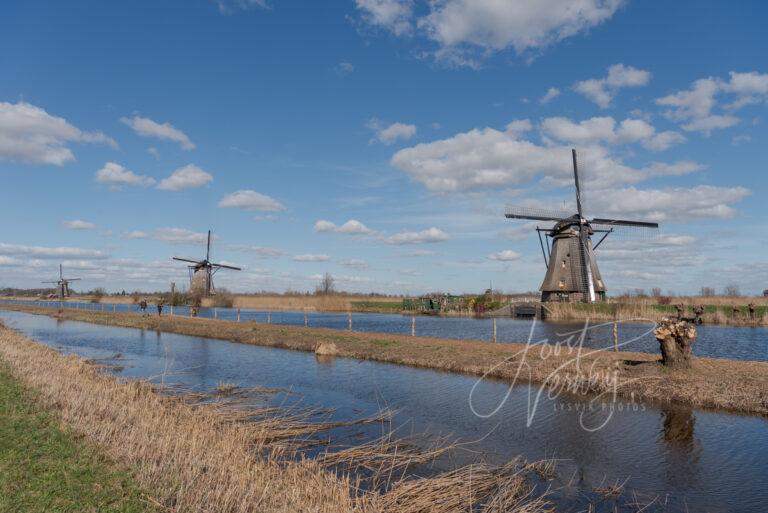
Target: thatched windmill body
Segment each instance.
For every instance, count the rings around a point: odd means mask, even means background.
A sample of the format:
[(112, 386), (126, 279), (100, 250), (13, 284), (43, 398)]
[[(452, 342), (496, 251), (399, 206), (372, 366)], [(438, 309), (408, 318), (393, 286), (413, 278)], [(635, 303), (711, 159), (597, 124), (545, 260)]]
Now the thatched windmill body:
[[(657, 229), (659, 224), (650, 222), (601, 218), (588, 219), (583, 211), (576, 153), (575, 148), (572, 152), (577, 213), (571, 216), (551, 213), (524, 207), (507, 207), (505, 217), (515, 219), (523, 219), (556, 222), (551, 229), (536, 228), (547, 270), (544, 280), (540, 288), (542, 301), (572, 301), (576, 300), (591, 302), (605, 299), (606, 287), (598, 268), (595, 251), (610, 233), (625, 227), (636, 229)], [(599, 233), (603, 235), (593, 246), (592, 236)], [(542, 240), (542, 232), (546, 236)]]
[(240, 270), (242, 268), (216, 263), (210, 262), (211, 242), (211, 232), (209, 229), (207, 239), (206, 259), (200, 260), (178, 257), (173, 257), (174, 260), (190, 263), (188, 265), (190, 280), (190, 292), (195, 295), (208, 296), (215, 294), (215, 288), (213, 282), (213, 275), (221, 269)]
[(41, 283), (50, 284), (56, 284), (56, 295), (61, 299), (63, 299), (70, 296), (69, 282), (76, 281), (80, 281), (80, 278), (64, 278), (63, 273), (63, 267), (61, 263), (59, 267), (60, 273), (59, 279), (54, 281), (45, 281)]

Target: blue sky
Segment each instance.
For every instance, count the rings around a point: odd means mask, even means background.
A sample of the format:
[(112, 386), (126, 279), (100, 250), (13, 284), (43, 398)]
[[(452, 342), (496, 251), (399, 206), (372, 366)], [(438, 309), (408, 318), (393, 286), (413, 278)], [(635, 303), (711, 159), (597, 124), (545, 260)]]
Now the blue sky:
[(186, 269), (170, 260), (171, 255), (201, 256), (204, 231), (215, 232), (214, 259), (245, 267), (242, 273), (220, 273), (217, 284), (236, 290), (312, 290), (322, 272), (331, 272), (344, 290), (398, 293), (481, 291), (489, 282), (506, 292), (537, 289), (545, 271), (532, 225), (503, 218), (505, 204), (572, 210), (569, 148), (578, 148), (590, 214), (656, 220), (663, 226), (659, 238), (611, 241), (597, 255), (609, 292), (656, 287), (683, 293), (735, 283), (751, 294), (768, 288), (765, 226), (765, 153), (768, 74), (765, 57), (767, 7), (761, 2), (719, 3), (599, 0), (548, 0), (523, 4), (481, 0), (348, 0), (325, 2), (289, 0), (168, 1), (158, 2), (20, 2), (0, 7), (0, 213), (0, 286), (31, 286), (54, 277), (59, 261), (88, 288), (161, 290), (186, 280)]

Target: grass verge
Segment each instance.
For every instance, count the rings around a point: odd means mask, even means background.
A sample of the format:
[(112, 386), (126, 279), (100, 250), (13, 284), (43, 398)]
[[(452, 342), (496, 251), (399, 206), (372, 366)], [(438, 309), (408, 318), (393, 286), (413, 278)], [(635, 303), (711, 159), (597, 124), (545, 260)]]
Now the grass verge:
[(83, 440), (60, 428), (57, 419), (40, 404), (36, 395), (12, 377), (6, 365), (0, 361), (0, 511), (17, 512), (96, 512), (135, 513), (157, 511), (145, 499), (146, 495), (130, 474), (111, 461)]

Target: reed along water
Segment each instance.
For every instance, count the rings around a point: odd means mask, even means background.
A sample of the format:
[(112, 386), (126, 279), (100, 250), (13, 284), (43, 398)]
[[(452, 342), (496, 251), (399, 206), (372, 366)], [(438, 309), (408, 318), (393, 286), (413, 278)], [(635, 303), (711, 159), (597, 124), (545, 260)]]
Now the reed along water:
[[(0, 311), (0, 320), (33, 339), (65, 352), (113, 365), (111, 372), (120, 377), (148, 379), (197, 391), (210, 391), (221, 383), (281, 390), (262, 399), (273, 406), (331, 410), (330, 420), (348, 420), (374, 414), (384, 406), (397, 410), (390, 428), (403, 438), (416, 433), (453, 436), (469, 444), (421, 472), (434, 472), (480, 459), (501, 464), (520, 454), (531, 461), (556, 458), (557, 477), (549, 483), (558, 511), (586, 510), (590, 503), (597, 505), (595, 511), (636, 510), (626, 506), (636, 500), (640, 505), (656, 500), (647, 511), (698, 512), (765, 512), (768, 496), (768, 419), (678, 407), (669, 407), (608, 398), (595, 401), (562, 394), (553, 398), (534, 385), (517, 385), (442, 372), (342, 358), (317, 358), (314, 354), (127, 328), (109, 327), (9, 311)], [(379, 437), (387, 426), (376, 424), (341, 428), (330, 434), (334, 444), (356, 444)], [(624, 483), (621, 497), (604, 498), (597, 490)], [(454, 325), (465, 326), (466, 320), (459, 320)], [(327, 431), (317, 437), (328, 439)]]

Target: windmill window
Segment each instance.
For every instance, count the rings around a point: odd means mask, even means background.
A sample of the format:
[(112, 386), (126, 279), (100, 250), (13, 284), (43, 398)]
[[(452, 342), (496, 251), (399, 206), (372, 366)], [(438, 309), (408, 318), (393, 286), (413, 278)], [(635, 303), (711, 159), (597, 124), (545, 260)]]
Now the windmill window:
[(561, 265), (563, 269), (566, 267), (566, 260), (562, 260), (562, 261)]
[(558, 287), (562, 289), (563, 287), (564, 289), (565, 285), (563, 281), (561, 279), (558, 283)]

